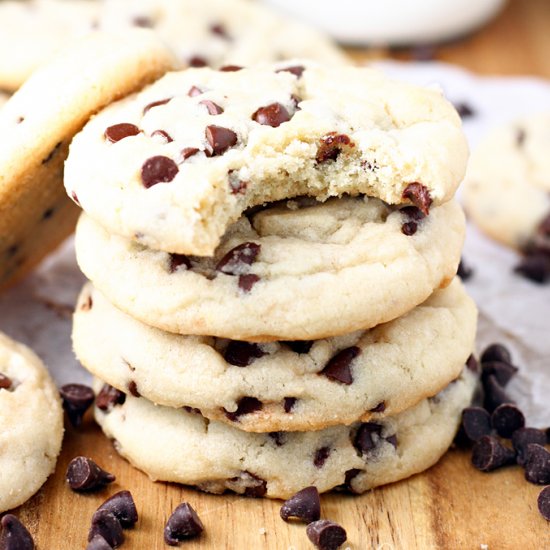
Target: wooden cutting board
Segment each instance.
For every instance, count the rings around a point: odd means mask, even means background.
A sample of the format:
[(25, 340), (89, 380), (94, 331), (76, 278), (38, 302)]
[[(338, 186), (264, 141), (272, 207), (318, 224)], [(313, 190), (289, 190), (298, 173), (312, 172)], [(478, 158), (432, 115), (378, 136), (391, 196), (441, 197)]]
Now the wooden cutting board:
[[(79, 432), (68, 427), (57, 470), (40, 492), (16, 513), (30, 529), (40, 550), (84, 550), (91, 516), (97, 507), (111, 494), (126, 488), (132, 492), (140, 514), (139, 522), (134, 530), (127, 532), (127, 540), (121, 548), (129, 550), (153, 550), (170, 548), (163, 543), (163, 527), (172, 509), (184, 501), (189, 501), (199, 514), (205, 526), (205, 532), (201, 538), (181, 546), (186, 549), (247, 550), (265, 549), (288, 550), (313, 549), (302, 524), (287, 524), (278, 517), (281, 502), (225, 495), (221, 496), (208, 495), (172, 484), (154, 483), (118, 456), (112, 445), (90, 419)], [(540, 488), (526, 482), (519, 466), (487, 474), (480, 473), (471, 466), (469, 452), (453, 450), (429, 471), (402, 482), (372, 491), (362, 496), (331, 494), (322, 497), (322, 515), (345, 526), (349, 541), (343, 546), (355, 550), (482, 550), (486, 544), (489, 550), (550, 550), (550, 525), (538, 513), (536, 501)], [(64, 478), (67, 463), (76, 455), (89, 456), (117, 476), (117, 481), (100, 493), (88, 495), (75, 494), (67, 488)]]

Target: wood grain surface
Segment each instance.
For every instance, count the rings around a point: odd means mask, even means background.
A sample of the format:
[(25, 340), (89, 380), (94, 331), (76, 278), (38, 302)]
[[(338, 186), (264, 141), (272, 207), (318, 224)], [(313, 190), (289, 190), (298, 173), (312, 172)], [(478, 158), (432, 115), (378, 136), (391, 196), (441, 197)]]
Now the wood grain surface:
[[(172, 509), (183, 501), (188, 501), (196, 508), (206, 527), (205, 535), (196, 541), (181, 546), (187, 549), (311, 549), (304, 526), (286, 524), (279, 517), (280, 502), (227, 496), (211, 496), (174, 485), (155, 484), (119, 457), (111, 445), (89, 419), (82, 431), (67, 430), (63, 452), (55, 474), (35, 497), (16, 512), (33, 533), (39, 550), (75, 550), (84, 548), (90, 517), (102, 500), (122, 488), (132, 490), (141, 516), (137, 528), (127, 532), (126, 550), (153, 550), (165, 548), (162, 538), (163, 526)], [(471, 466), (468, 452), (452, 450), (432, 469), (409, 480), (376, 490), (360, 497), (329, 495), (322, 498), (323, 516), (339, 522), (347, 529), (350, 549), (397, 550), (449, 550), (460, 549), (517, 550), (550, 550), (550, 526), (537, 512), (536, 499), (540, 489), (525, 482), (520, 468), (509, 468), (490, 474), (477, 473)], [(550, 77), (550, 0), (513, 0), (496, 20), (477, 34), (434, 49), (437, 59), (454, 63), (483, 74), (528, 74)], [(71, 492), (63, 480), (68, 461), (76, 455), (90, 456), (117, 475), (117, 483), (98, 494), (82, 496)], [(411, 59), (411, 51), (355, 51), (351, 54), (359, 60), (386, 55), (400, 59)]]

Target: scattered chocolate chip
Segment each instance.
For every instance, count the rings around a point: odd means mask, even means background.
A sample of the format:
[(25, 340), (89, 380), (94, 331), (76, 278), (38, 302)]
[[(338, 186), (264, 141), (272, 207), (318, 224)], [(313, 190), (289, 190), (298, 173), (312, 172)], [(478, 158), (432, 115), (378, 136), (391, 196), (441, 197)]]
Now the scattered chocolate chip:
[(104, 537), (99, 534), (95, 534), (86, 547), (86, 550), (113, 550), (113, 548), (104, 538)]
[(336, 161), (336, 160), (342, 151), (343, 147), (354, 147), (355, 145), (347, 135), (343, 134), (337, 134), (336, 132), (332, 132), (321, 138), (318, 148), (316, 158), (317, 163), (323, 163), (329, 161)]
[(169, 272), (173, 273), (183, 267), (186, 271), (192, 269), (192, 265), (190, 260), (187, 255), (179, 254), (169, 254)]
[(535, 252), (535, 253), (525, 256), (519, 264), (515, 267), (514, 271), (520, 275), (535, 283), (542, 284), (550, 280), (550, 255), (543, 252)]
[(221, 67), (220, 66), (219, 71), (224, 72), (237, 72), (243, 69), (243, 67), (238, 65), (225, 65)]
[(163, 130), (155, 130), (151, 135), (151, 137), (160, 137), (163, 141), (165, 143), (169, 143), (173, 142), (173, 138), (165, 131)]
[(466, 362), (466, 366), (470, 371), (474, 373), (478, 373), (479, 371), (479, 364), (476, 358), (472, 353), (468, 358)]
[(258, 411), (263, 408), (263, 403), (256, 398), (247, 396), (240, 399), (236, 410), (232, 412), (226, 411), (225, 412), (227, 418), (232, 421), (237, 422), (240, 416), (250, 414)]
[(473, 272), (472, 268), (467, 265), (462, 258), (459, 263), (459, 264), (457, 272), (458, 277), (463, 281), (467, 281), (468, 280), (472, 277), (473, 273)]
[(98, 511), (106, 511), (112, 513), (119, 521), (124, 528), (131, 528), (138, 522), (138, 514), (133, 497), (129, 491), (124, 490), (116, 493), (104, 502), (98, 509)]
[(156, 107), (164, 105), (168, 103), (172, 100), (172, 97), (168, 98), (167, 98), (160, 100), (155, 101), (148, 104), (144, 107), (143, 112), (144, 115), (150, 110)]
[(361, 455), (365, 455), (376, 448), (381, 439), (382, 425), (370, 422), (366, 423), (362, 423), (355, 436), (353, 444), (356, 449)]
[(181, 159), (181, 163), (188, 159), (200, 152), (199, 148), (187, 147), (183, 149), (182, 148), (180, 155)]
[(409, 236), (413, 236), (416, 232), (418, 227), (416, 222), (412, 221), (403, 224), (401, 230), (404, 235)]
[(224, 358), (229, 364), (240, 367), (245, 367), (250, 365), (255, 359), (263, 357), (265, 353), (258, 344), (239, 341), (230, 341), (224, 353)]
[(63, 407), (72, 426), (79, 427), (82, 423), (83, 417), (85, 413), (92, 404), (94, 400), (94, 394), (92, 389), (86, 385), (78, 384), (66, 384), (60, 388), (60, 393), (63, 403)]
[(139, 16), (135, 16), (132, 20), (133, 25), (142, 28), (153, 28), (154, 24), (151, 18), (147, 16), (143, 15), (137, 15)]
[(280, 510), (280, 515), (283, 520), (296, 519), (308, 523), (319, 520), (321, 511), (321, 506), (319, 492), (315, 486), (311, 486), (303, 489), (284, 502)]
[(329, 456), (331, 451), (330, 447), (323, 447), (316, 450), (313, 461), (315, 467), (320, 468), (323, 466)]
[(503, 344), (495, 343), (488, 346), (484, 351), (481, 356), (481, 362), (484, 363), (488, 362), (495, 361), (511, 364), (512, 363), (512, 359), (510, 351)]
[(320, 374), (326, 375), (329, 379), (348, 385), (353, 384), (353, 378), (351, 368), (353, 361), (362, 351), (356, 346), (352, 346), (341, 351), (332, 357)]
[(524, 465), (528, 445), (533, 444), (537, 444), (543, 446), (547, 444), (545, 431), (534, 428), (523, 427), (516, 430), (512, 435), (512, 443), (517, 455), (517, 463), (520, 465)]
[(35, 545), (32, 536), (23, 524), (19, 520), (16, 516), (9, 514), (5, 514), (0, 521), (2, 528), (0, 535), (0, 550), (35, 550)]
[(192, 56), (188, 59), (188, 63), (190, 67), (196, 68), (200, 68), (208, 66), (208, 64), (207, 60), (200, 56), (196, 55)]
[(131, 395), (137, 398), (140, 398), (141, 396), (136, 383), (135, 381), (131, 380), (128, 385), (128, 390)]
[(477, 114), (473, 107), (469, 104), (465, 102), (459, 102), (454, 104), (456, 110), (461, 118), (462, 119), (472, 118)]
[(506, 403), (513, 403), (513, 401), (498, 382), (494, 375), (489, 375), (484, 381), (484, 400), (483, 405), (485, 409), (491, 413), (499, 406)]
[(278, 127), (283, 123), (287, 122), (292, 118), (285, 107), (279, 103), (272, 103), (272, 104), (259, 108), (252, 116), (252, 120), (253, 120), (261, 125), (265, 125), (273, 127)]
[(305, 66), (295, 65), (297, 66), (292, 66), (283, 68), (276, 71), (278, 73), (284, 72), (288, 72), (294, 75), (298, 78), (301, 78), (302, 75), (305, 70)]
[(483, 436), (474, 444), (472, 455), (472, 463), (479, 471), (488, 472), (494, 470), (503, 466), (515, 463), (515, 452), (501, 444), (494, 436)]
[(277, 447), (280, 447), (284, 445), (286, 441), (286, 432), (271, 432), (267, 434), (275, 443)]
[(305, 354), (309, 353), (312, 347), (314, 342), (310, 340), (304, 340), (302, 341), (281, 341), (281, 343), (287, 345), (293, 351), (298, 354)]
[(285, 397), (283, 401), (283, 406), (285, 413), (290, 413), (294, 407), (297, 401), (297, 398), (293, 397)]
[(529, 444), (525, 453), (524, 456), (525, 479), (531, 483), (545, 485), (550, 483), (550, 453), (542, 445), (536, 444)]
[(386, 409), (386, 405), (384, 401), (382, 401), (375, 407), (369, 410), (371, 411), (368, 412), (375, 413), (381, 413), (385, 411)]
[(240, 275), (238, 281), (238, 286), (242, 291), (246, 293), (250, 292), (253, 287), (256, 283), (260, 281), (260, 276), (253, 274), (247, 274), (243, 275)]
[(221, 155), (236, 144), (238, 139), (237, 135), (233, 130), (215, 125), (210, 125), (206, 127), (205, 134), (207, 140), (210, 146), (212, 155), (215, 156)]
[(462, 415), (462, 428), (465, 434), (470, 441), (475, 442), (482, 438), (484, 436), (490, 435), (492, 431), (491, 421), (491, 417), (487, 411), (480, 407), (469, 407), (464, 409)]
[(172, 181), (176, 176), (179, 171), (177, 164), (171, 159), (165, 156), (159, 156), (150, 157), (143, 165), (141, 171), (141, 177), (144, 187), (149, 188), (159, 183), (167, 183)]
[(210, 32), (226, 40), (230, 40), (230, 37), (224, 25), (220, 23), (218, 23), (210, 26)]
[(198, 103), (201, 105), (205, 107), (210, 115), (214, 115), (213, 116), (222, 114), (224, 111), (224, 109), (212, 101), (208, 100), (204, 100)]
[(192, 86), (189, 90), (187, 95), (190, 97), (195, 97), (204, 93), (204, 90), (196, 86)]
[(113, 125), (109, 127), (105, 130), (104, 135), (105, 139), (113, 143), (118, 142), (128, 137), (135, 136), (140, 133), (140, 129), (136, 125), (128, 123), (118, 123), (120, 124)]
[(66, 480), (70, 487), (74, 491), (94, 491), (102, 488), (116, 480), (114, 475), (104, 470), (91, 459), (82, 456), (78, 456), (71, 460), (67, 468), (66, 476)]
[(516, 132), (516, 144), (518, 148), (524, 147), (523, 146), (525, 141), (526, 135), (526, 133), (524, 129), (520, 128), (518, 128)]
[(256, 260), (261, 250), (261, 245), (251, 242), (246, 242), (231, 249), (218, 263), (216, 267), (216, 270), (228, 275), (241, 275), (244, 268), (253, 264)]
[(550, 522), (550, 486), (543, 489), (539, 495), (537, 502), (539, 511), (543, 518)]
[(407, 185), (407, 186), (403, 192), (402, 197), (409, 200), (417, 207), (421, 210), (424, 215), (429, 215), (429, 211), (432, 201), (429, 190), (425, 186), (418, 182), (414, 182)]
[(90, 542), (98, 535), (102, 537), (111, 547), (116, 548), (124, 542), (124, 536), (121, 524), (117, 518), (111, 512), (104, 510), (97, 510), (92, 517), (91, 525), (88, 536), (88, 541)]
[(319, 520), (309, 524), (306, 529), (307, 536), (314, 545), (320, 550), (337, 550), (347, 539), (346, 531), (338, 524), (328, 520)]
[(0, 373), (0, 390), (10, 390), (12, 387), (13, 382), (12, 381), (9, 377), (5, 375)]
[(51, 161), (61, 146), (62, 144), (62, 142), (58, 142), (53, 149), (46, 158), (42, 160), (42, 165), (46, 164)]
[(494, 410), (491, 416), (491, 422), (498, 435), (504, 438), (511, 438), (513, 433), (517, 430), (525, 426), (525, 417), (519, 408), (512, 404), (502, 404)]
[(167, 544), (171, 546), (177, 546), (180, 542), (197, 537), (204, 531), (204, 526), (198, 515), (192, 506), (188, 503), (184, 502), (177, 507), (173, 512), (167, 522), (164, 531), (164, 539)]
[(105, 411), (110, 411), (114, 406), (119, 405), (123, 405), (127, 396), (124, 393), (109, 385), (105, 384), (99, 393), (96, 397), (96, 405), (100, 410)]
[(484, 383), (489, 376), (494, 376), (497, 382), (503, 387), (507, 385), (511, 379), (517, 372), (518, 368), (510, 364), (497, 361), (491, 361), (482, 363), (482, 380)]

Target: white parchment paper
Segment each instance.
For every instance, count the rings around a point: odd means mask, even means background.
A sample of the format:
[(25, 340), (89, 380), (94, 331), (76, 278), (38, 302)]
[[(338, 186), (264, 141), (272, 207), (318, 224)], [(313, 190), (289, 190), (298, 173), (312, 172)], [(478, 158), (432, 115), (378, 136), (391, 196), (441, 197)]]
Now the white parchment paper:
[[(478, 345), (479, 350), (489, 343), (499, 341), (509, 346), (521, 373), (510, 385), (509, 391), (526, 413), (531, 425), (545, 427), (550, 425), (550, 285), (538, 286), (513, 274), (513, 267), (519, 259), (516, 254), (492, 242), (470, 225), (464, 254), (467, 264), (473, 268), (475, 274), (467, 283), (467, 288), (476, 301), (480, 310)], [(58, 384), (90, 379), (72, 355), (70, 339), (71, 312), (84, 278), (76, 267), (72, 239), (61, 248), (23, 282), (0, 297), (0, 330), (31, 346), (47, 364)], [(473, 147), (489, 128), (525, 114), (550, 109), (550, 83), (532, 78), (480, 78), (455, 67), (438, 63), (404, 63), (386, 62), (379, 65), (390, 75), (420, 84), (440, 84), (451, 101), (467, 103), (475, 112), (474, 116), (465, 120), (465, 130)]]

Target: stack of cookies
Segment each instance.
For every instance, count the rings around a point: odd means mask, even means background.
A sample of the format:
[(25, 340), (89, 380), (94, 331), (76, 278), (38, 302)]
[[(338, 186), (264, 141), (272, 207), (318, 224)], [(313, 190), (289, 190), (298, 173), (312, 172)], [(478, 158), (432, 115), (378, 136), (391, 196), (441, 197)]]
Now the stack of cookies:
[(141, 92), (112, 105), (92, 119), (72, 143), (64, 175), (67, 192), (84, 210), (75, 235), (79, 266), (92, 283), (83, 289), (74, 318), (73, 342), (78, 359), (96, 376), (96, 419), (122, 455), (155, 479), (185, 483), (215, 493), (231, 490), (244, 495), (284, 498), (311, 484), (323, 492), (340, 486), (356, 493), (415, 474), (434, 464), (452, 443), (463, 408), (469, 405), (477, 381), (470, 356), (474, 346), (476, 308), (455, 276), (464, 237), (464, 215), (452, 196), (464, 173), (468, 151), (458, 115), (440, 92), (397, 83), (368, 68), (330, 68), (298, 61), (231, 70), (191, 69), (168, 74)]

